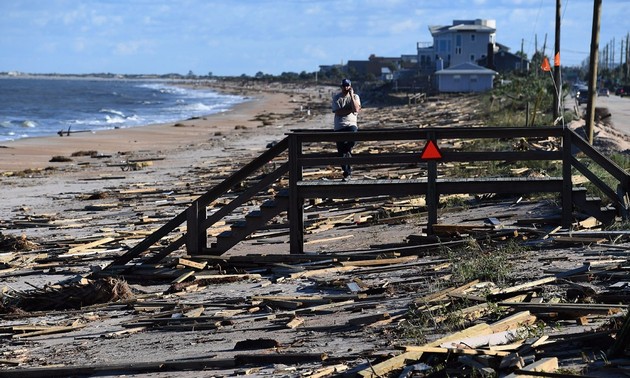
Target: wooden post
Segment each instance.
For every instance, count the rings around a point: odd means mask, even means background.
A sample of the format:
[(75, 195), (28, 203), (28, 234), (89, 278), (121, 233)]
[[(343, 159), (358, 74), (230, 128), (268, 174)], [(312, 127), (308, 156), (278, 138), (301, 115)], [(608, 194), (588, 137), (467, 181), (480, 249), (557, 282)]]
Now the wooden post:
[[(437, 192), (437, 162), (434, 160), (429, 160), (427, 164), (427, 187), (426, 202), (428, 214), (427, 230), (429, 235), (433, 233), (433, 225), (437, 224), (437, 214), (439, 199), (439, 195)], [(435, 131), (428, 132), (427, 143), (429, 140), (436, 142)]]
[(302, 168), (300, 160), (302, 153), (301, 142), (297, 133), (289, 134), (289, 147), (288, 151), (289, 161), (289, 207), (288, 212), (290, 235), (290, 254), (304, 254), (303, 233), (304, 229), (303, 210), (303, 200), (299, 194), (299, 190), (297, 183), (302, 180)]
[(572, 211), (573, 207), (572, 198), (572, 138), (570, 130), (568, 128), (564, 130), (562, 142), (562, 173), (563, 177), (562, 186), (562, 227), (568, 229), (569, 229), (572, 223)]
[(200, 246), (204, 245), (200, 243), (199, 227), (200, 223), (198, 217), (199, 201), (193, 201), (190, 206), (186, 211), (186, 223), (187, 227), (186, 240), (186, 249), (189, 255), (201, 254)]
[(554, 66), (553, 75), (555, 86), (554, 103), (553, 118), (555, 123), (559, 116), (563, 116), (562, 111), (560, 108), (561, 103), (560, 98), (562, 95), (562, 84), (560, 74), (560, 65), (555, 66), (555, 56), (560, 54), (560, 50), (561, 12), (561, 0), (556, 0), (556, 14), (555, 27)]

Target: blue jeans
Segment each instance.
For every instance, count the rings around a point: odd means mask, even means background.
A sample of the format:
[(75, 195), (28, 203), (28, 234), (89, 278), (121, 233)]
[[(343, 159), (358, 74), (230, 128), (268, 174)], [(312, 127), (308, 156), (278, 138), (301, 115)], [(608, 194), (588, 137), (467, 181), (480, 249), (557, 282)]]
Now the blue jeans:
[[(336, 144), (339, 157), (343, 157), (351, 153), (353, 148), (355, 144), (355, 141), (337, 141)], [(356, 126), (347, 126), (343, 128), (335, 131), (348, 132), (356, 132), (359, 128)], [(349, 176), (352, 171), (350, 165), (342, 165), (341, 167), (343, 171), (345, 177)]]

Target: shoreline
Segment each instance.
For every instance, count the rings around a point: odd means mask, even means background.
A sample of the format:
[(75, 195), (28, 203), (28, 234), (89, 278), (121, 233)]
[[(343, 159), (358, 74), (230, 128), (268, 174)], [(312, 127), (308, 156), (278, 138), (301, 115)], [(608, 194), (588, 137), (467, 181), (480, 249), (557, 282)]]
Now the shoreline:
[(265, 113), (288, 115), (299, 109), (299, 104), (291, 99), (291, 95), (277, 91), (263, 91), (252, 88), (227, 88), (215, 85), (207, 87), (223, 93), (240, 95), (247, 99), (243, 102), (235, 105), (227, 111), (168, 123), (72, 134), (68, 136), (53, 136), (26, 138), (0, 144), (0, 172), (17, 172), (27, 170), (37, 170), (65, 165), (49, 161), (55, 156), (69, 157), (76, 152), (92, 151), (101, 155), (128, 154), (141, 151), (158, 151), (162, 154), (208, 140), (215, 135), (228, 135), (236, 130), (250, 130), (262, 126), (260, 116)]

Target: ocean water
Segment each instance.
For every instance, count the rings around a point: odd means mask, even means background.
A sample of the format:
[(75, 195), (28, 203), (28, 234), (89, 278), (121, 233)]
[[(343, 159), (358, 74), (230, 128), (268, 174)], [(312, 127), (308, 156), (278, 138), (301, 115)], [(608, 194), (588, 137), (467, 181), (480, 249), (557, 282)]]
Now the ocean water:
[(7, 141), (35, 137), (58, 135), (59, 132), (86, 132), (117, 128), (139, 127), (159, 123), (166, 123), (226, 111), (237, 104), (246, 101), (244, 97), (220, 94), (212, 90), (191, 88), (179, 86), (169, 81), (130, 80), (71, 78), (7, 78), (0, 78), (0, 141)]

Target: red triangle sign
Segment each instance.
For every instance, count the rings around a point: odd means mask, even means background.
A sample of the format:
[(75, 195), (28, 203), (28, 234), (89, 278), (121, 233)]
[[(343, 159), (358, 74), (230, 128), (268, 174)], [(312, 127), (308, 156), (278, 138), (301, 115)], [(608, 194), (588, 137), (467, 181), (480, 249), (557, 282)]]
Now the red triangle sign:
[(436, 145), (432, 140), (428, 140), (421, 154), (421, 160), (430, 160), (441, 159), (442, 157), (441, 153)]

